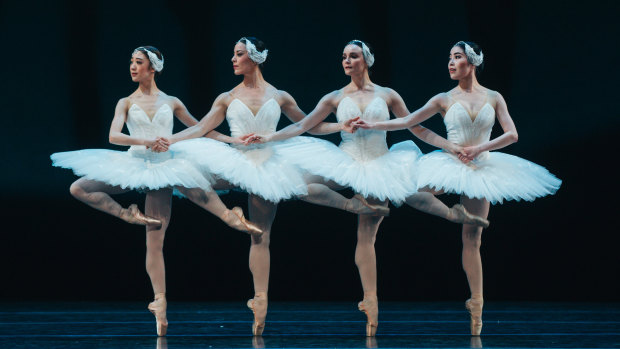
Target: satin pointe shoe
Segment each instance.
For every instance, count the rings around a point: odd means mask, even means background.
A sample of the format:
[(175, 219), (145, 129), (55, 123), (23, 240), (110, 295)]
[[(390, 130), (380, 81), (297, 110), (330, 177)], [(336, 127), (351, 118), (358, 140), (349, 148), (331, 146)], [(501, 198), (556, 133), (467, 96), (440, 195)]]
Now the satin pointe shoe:
[(488, 228), (490, 224), (488, 220), (479, 216), (471, 214), (467, 211), (463, 205), (459, 204), (455, 204), (451, 209), (455, 214), (455, 218), (456, 217), (459, 223), (475, 225), (480, 226), (484, 228)]
[(378, 301), (376, 297), (369, 297), (358, 303), (359, 310), (363, 312), (367, 315), (366, 334), (367, 337), (375, 337), (378, 325)]
[(120, 218), (129, 223), (141, 225), (148, 225), (148, 224), (161, 226), (162, 222), (158, 219), (147, 216), (141, 212), (136, 204), (131, 204), (127, 209), (123, 209), (122, 213)]
[(149, 303), (148, 308), (154, 315), (156, 319), (156, 325), (157, 335), (161, 337), (166, 335), (168, 326), (168, 322), (166, 316), (167, 303), (165, 293), (157, 293), (153, 302)]
[(254, 298), (250, 299), (247, 303), (248, 308), (252, 310), (254, 315), (254, 321), (252, 325), (252, 334), (255, 336), (261, 336), (264, 330), (265, 326), (265, 320), (267, 311), (267, 307), (268, 303), (266, 294), (261, 292), (256, 294)]
[(483, 323), (481, 318), (483, 305), (483, 298), (470, 298), (465, 302), (465, 306), (470, 314), (470, 328), (472, 336), (478, 336), (480, 335)]
[(360, 203), (357, 205), (353, 204), (347, 205), (346, 210), (355, 213), (362, 215), (387, 216), (389, 216), (390, 209), (388, 207), (380, 205), (372, 205), (367, 202), (365, 198), (358, 194), (356, 194), (351, 198), (352, 202), (354, 199)]
[(222, 220), (228, 225), (234, 229), (248, 233), (252, 235), (260, 236), (264, 233), (260, 228), (253, 223), (247, 220), (244, 215), (243, 210), (239, 207), (234, 207), (233, 209), (225, 212)]

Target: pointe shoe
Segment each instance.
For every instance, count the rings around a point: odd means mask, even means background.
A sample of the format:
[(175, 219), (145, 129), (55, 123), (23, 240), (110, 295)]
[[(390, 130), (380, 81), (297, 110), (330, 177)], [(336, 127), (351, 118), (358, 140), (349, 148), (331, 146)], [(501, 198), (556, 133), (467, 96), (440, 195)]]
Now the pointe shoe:
[(358, 303), (359, 310), (363, 312), (367, 315), (366, 334), (367, 337), (375, 337), (378, 325), (378, 300), (375, 298), (365, 298), (364, 300)]
[(231, 210), (226, 211), (222, 219), (226, 224), (235, 229), (241, 231), (254, 235), (261, 236), (264, 232), (260, 228), (253, 223), (247, 220), (244, 216), (243, 210), (239, 207), (235, 207)]
[(490, 224), (488, 220), (479, 216), (471, 214), (467, 211), (463, 205), (459, 204), (455, 204), (451, 209), (454, 213), (459, 223), (476, 225), (484, 228), (488, 228)]
[(365, 198), (358, 194), (355, 194), (350, 200), (358, 200), (362, 207), (356, 207), (354, 206), (349, 209), (347, 206), (348, 211), (362, 215), (387, 216), (389, 216), (390, 208), (380, 205), (372, 205), (367, 202)]
[(153, 313), (156, 318), (156, 325), (157, 335), (161, 337), (166, 335), (167, 331), (168, 323), (166, 316), (167, 303), (165, 293), (159, 293), (155, 295), (155, 300), (148, 305), (148, 309)]
[(481, 318), (482, 312), (483, 303), (483, 299), (479, 298), (470, 298), (465, 302), (465, 306), (468, 310), (470, 314), (470, 328), (472, 336), (478, 336), (480, 335), (483, 323)]
[[(257, 294), (254, 298), (248, 300), (247, 304), (248, 308), (252, 310), (254, 315), (254, 321), (252, 325), (252, 334), (255, 336), (261, 336), (264, 330), (265, 326), (265, 320), (267, 311), (267, 307), (268, 303), (266, 295), (262, 296)], [(256, 297), (259, 296), (259, 298)]]
[(141, 212), (136, 204), (131, 204), (127, 209), (123, 209), (122, 213), (120, 218), (124, 220), (129, 223), (141, 225), (146, 225), (150, 224), (155, 225), (160, 225), (162, 224), (161, 220), (150, 217), (145, 215)]

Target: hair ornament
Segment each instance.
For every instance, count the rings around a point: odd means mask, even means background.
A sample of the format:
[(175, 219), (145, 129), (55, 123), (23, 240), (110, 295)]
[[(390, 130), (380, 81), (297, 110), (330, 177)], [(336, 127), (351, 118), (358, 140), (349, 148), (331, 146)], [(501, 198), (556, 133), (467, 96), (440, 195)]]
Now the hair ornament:
[[(258, 51), (256, 47), (250, 40), (245, 37), (241, 37), (243, 38), (239, 39), (238, 43), (244, 43), (246, 47), (246, 50), (250, 59), (255, 62), (255, 63), (260, 64), (266, 61), (268, 53), (268, 49), (265, 49), (261, 52)], [(245, 40), (245, 43), (242, 41)]]
[(459, 41), (456, 45), (462, 44), (465, 48), (465, 53), (468, 59), (468, 62), (474, 65), (475, 66), (479, 66), (483, 63), (483, 59), (484, 55), (483, 56), (482, 50), (479, 55), (475, 53), (474, 49), (469, 45), (463, 41)]
[(351, 41), (361, 43), (364, 58), (369, 68), (373, 65), (375, 60), (374, 56), (370, 51), (368, 47), (364, 42), (360, 40), (355, 39)]
[(161, 54), (162, 58), (160, 60), (155, 53), (151, 51), (144, 47), (139, 47), (134, 50), (134, 51), (132, 55), (138, 53), (136, 52), (141, 52), (146, 51), (147, 55), (152, 66), (156, 72), (160, 72), (163, 70), (164, 64), (164, 59), (163, 54)]

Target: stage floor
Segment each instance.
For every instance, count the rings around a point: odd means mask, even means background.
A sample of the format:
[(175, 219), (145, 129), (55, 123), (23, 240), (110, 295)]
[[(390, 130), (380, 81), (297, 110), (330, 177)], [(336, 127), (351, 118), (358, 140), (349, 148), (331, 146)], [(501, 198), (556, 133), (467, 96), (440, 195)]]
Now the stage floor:
[(146, 310), (147, 303), (23, 303), (0, 303), (0, 348), (224, 348), (274, 348), (291, 347), (314, 348), (508, 348), (605, 348), (620, 347), (620, 304), (586, 303), (507, 303), (487, 301), (483, 317), (484, 324), (482, 337), (470, 337), (468, 315), (462, 303), (450, 302), (407, 303), (381, 302), (380, 323), (376, 338), (365, 338), (365, 315), (358, 311), (356, 302), (307, 302), (301, 303), (271, 302), (265, 331), (263, 337), (252, 337), (250, 333), (252, 315), (243, 302), (227, 303), (186, 303), (170, 301), (168, 311), (169, 329), (167, 338), (156, 338), (154, 317)]

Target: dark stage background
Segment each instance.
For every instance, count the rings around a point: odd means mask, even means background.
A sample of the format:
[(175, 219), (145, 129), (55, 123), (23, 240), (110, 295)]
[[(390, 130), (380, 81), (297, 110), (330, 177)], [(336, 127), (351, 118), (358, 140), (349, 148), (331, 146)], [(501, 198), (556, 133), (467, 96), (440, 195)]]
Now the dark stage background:
[[(68, 187), (76, 177), (69, 171), (50, 167), (49, 153), (86, 148), (119, 148), (106, 141), (116, 101), (136, 89), (128, 74), (128, 61), (135, 46), (151, 44), (165, 54), (166, 68), (157, 85), (168, 94), (180, 97), (198, 119), (207, 112), (215, 97), (241, 81), (232, 74), (230, 59), (235, 41), (249, 34), (265, 40), (270, 53), (264, 72), (267, 81), (293, 95), (303, 110), (309, 112), (323, 95), (348, 83), (339, 61), (345, 42), (357, 37), (374, 45), (376, 62), (371, 76), (374, 82), (398, 90), (412, 111), (435, 94), (454, 87), (446, 71), (449, 49), (458, 39), (477, 41), (484, 50), (486, 65), (480, 83), (503, 94), (519, 131), (520, 141), (503, 150), (545, 166), (565, 182), (557, 194), (532, 202), (511, 202), (491, 207), (491, 227), (484, 232), (482, 250), (485, 275), (485, 296), (488, 300), (619, 301), (618, 215), (616, 157), (618, 123), (617, 101), (618, 9), (614, 2), (556, 2), (446, 1), (436, 2), (270, 1), (200, 2), (155, 0), (146, 2), (96, 1), (0, 1), (2, 141), (2, 242), (0, 246), (0, 300), (145, 300), (152, 292), (144, 267), (144, 230), (91, 209), (69, 196)], [(272, 232), (270, 300), (359, 300), (362, 293), (354, 260), (356, 216), (296, 201), (281, 202)], [(464, 300), (469, 294), (460, 262), (460, 227), (405, 207), (393, 210), (380, 229), (376, 242), (381, 300)], [(241, 300), (253, 295), (251, 276), (247, 266), (248, 236), (230, 229), (214, 217), (183, 200), (175, 199), (165, 249), (169, 300)], [(222, 197), (228, 206), (242, 205), (247, 212), (247, 194), (233, 193)], [(144, 195), (132, 193), (117, 197), (125, 206), (136, 201), (143, 208)], [(436, 116), (424, 125), (445, 135), (441, 118)], [(390, 144), (413, 137), (403, 131), (388, 134)], [(459, 199), (453, 195), (440, 197), (450, 205)], [(425, 153), (433, 149), (416, 141)], [(327, 138), (338, 143), (338, 134)], [(280, 127), (290, 123), (283, 117)]]

